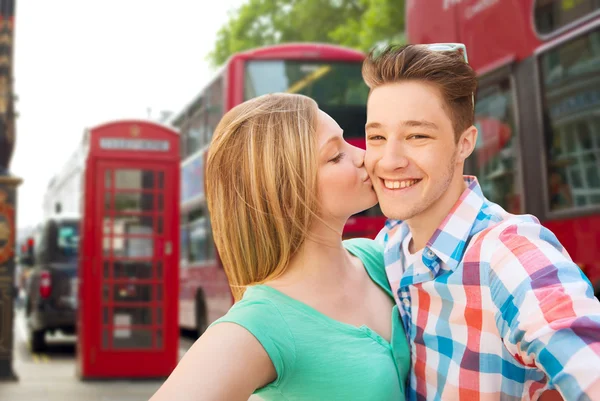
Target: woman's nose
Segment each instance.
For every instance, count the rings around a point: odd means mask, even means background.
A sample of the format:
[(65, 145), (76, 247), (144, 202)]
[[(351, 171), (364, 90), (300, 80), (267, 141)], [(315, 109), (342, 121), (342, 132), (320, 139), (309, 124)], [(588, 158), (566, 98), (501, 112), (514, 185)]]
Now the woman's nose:
[(363, 149), (353, 146), (354, 150), (354, 154), (353, 158), (354, 162), (357, 167), (362, 167), (364, 166), (365, 152)]

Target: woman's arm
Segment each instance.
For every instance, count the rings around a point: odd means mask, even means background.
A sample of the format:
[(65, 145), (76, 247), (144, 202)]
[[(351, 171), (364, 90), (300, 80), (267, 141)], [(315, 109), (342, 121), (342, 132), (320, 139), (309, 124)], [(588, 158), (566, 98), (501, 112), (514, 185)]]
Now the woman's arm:
[(277, 376), (274, 366), (266, 351), (255, 337), (245, 329), (237, 324), (224, 322), (211, 327), (195, 342), (166, 381), (149, 401), (218, 401), (222, 400), (235, 401), (246, 401), (256, 389), (264, 386), (274, 381)]

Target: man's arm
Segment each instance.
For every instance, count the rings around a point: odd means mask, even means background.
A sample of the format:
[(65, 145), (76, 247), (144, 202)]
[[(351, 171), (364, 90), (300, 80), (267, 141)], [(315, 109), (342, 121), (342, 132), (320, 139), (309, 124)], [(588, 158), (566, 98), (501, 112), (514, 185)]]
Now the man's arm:
[(523, 223), (507, 227), (498, 236), (490, 260), (489, 287), (501, 319), (497, 319), (498, 327), (508, 350), (524, 365), (539, 368), (547, 374), (552, 385), (568, 400), (600, 400), (600, 302), (595, 298), (590, 283), (550, 231), (536, 223)]

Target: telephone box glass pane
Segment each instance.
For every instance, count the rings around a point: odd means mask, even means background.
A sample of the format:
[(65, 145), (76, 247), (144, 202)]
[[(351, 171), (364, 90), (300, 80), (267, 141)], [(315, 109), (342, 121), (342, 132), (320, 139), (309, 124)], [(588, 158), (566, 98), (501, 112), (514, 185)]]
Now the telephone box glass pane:
[(163, 335), (162, 330), (158, 330), (156, 333), (156, 347), (160, 349), (161, 348), (163, 347)]
[(153, 189), (155, 182), (154, 171), (150, 170), (128, 169), (117, 169), (115, 172), (115, 188), (120, 189), (126, 189), (149, 190)]
[(157, 269), (156, 276), (158, 279), (162, 279), (162, 262), (158, 261), (160, 262), (157, 262)]
[(114, 299), (115, 302), (152, 302), (152, 285), (125, 283), (119, 284), (115, 284), (113, 289)]
[(104, 179), (105, 184), (105, 188), (107, 188), (107, 189), (111, 187), (111, 180), (112, 170), (108, 169), (106, 169), (105, 172), (105, 181)]
[(152, 258), (154, 251), (154, 240), (151, 238), (142, 238), (120, 237), (114, 237), (112, 240), (113, 255), (118, 258)]
[(115, 326), (145, 325), (151, 325), (153, 321), (152, 316), (152, 309), (145, 307), (114, 307), (114, 311), (113, 313)]
[(153, 211), (154, 207), (154, 195), (151, 193), (127, 193), (119, 192), (114, 194), (114, 210), (117, 212), (130, 212), (136, 213)]
[(113, 349), (120, 349), (133, 348), (138, 349), (153, 348), (152, 343), (152, 330), (137, 330), (124, 327), (122, 328), (115, 328), (113, 331)]
[(158, 325), (162, 325), (163, 321), (162, 316), (163, 318), (162, 309), (163, 308), (159, 307), (156, 310), (156, 324)]
[(109, 340), (109, 333), (108, 329), (103, 329), (102, 334), (103, 339), (102, 343), (102, 347), (103, 349), (107, 349), (109, 346), (108, 342)]
[(154, 226), (154, 217), (151, 215), (116, 215), (114, 218), (114, 224), (115, 228), (113, 234), (118, 235), (125, 235), (129, 234), (138, 235), (152, 235)]
[(103, 222), (103, 233), (106, 235), (110, 235), (111, 231), (111, 218), (109, 217), (104, 217)]
[(152, 278), (152, 262), (127, 261), (125, 260), (115, 260), (114, 263), (114, 278), (129, 278), (148, 279)]
[(110, 237), (104, 237), (103, 240), (103, 252), (104, 256), (110, 256)]

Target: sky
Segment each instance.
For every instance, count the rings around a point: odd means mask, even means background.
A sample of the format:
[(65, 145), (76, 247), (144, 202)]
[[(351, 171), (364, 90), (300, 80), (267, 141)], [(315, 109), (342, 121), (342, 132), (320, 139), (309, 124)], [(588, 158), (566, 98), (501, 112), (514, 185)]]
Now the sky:
[(14, 78), (17, 101), (16, 143), (10, 167), (11, 172), (24, 180), (17, 193), (19, 198), (17, 222), (19, 227), (33, 226), (41, 222), (43, 197), (49, 181), (58, 172), (80, 143), (85, 128), (104, 122), (124, 118), (145, 118), (158, 119), (162, 110), (178, 113), (196, 96), (213, 73), (206, 58), (214, 45), (218, 29), (227, 22), (228, 12), (237, 8), (245, 0), (17, 0), (14, 45)]

